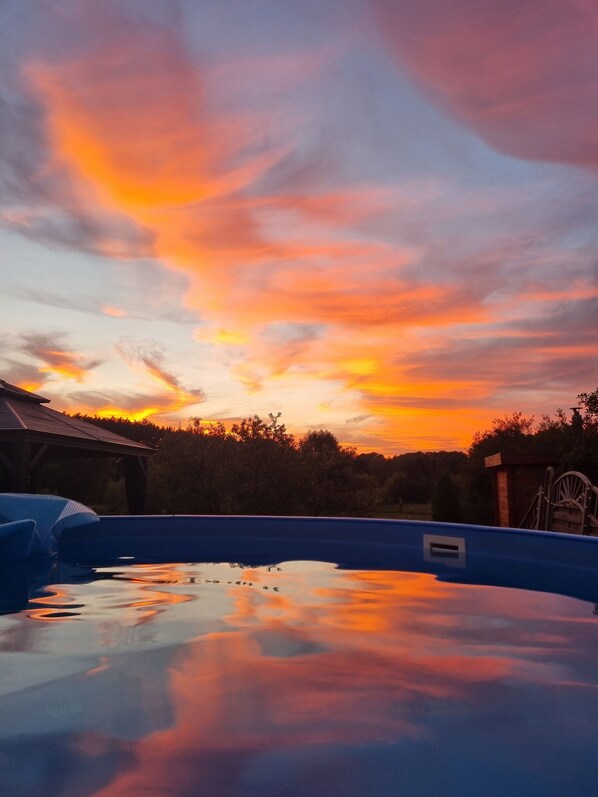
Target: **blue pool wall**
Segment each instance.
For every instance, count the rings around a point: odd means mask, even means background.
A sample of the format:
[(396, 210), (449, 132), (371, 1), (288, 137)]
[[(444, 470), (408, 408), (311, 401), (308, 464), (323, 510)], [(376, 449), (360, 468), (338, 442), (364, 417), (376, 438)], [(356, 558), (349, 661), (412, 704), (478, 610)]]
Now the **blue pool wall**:
[[(416, 521), (345, 518), (245, 516), (161, 516), (103, 516), (96, 525), (65, 530), (59, 546), (59, 557), (67, 562), (92, 566), (115, 566), (129, 562), (230, 562), (258, 566), (297, 560), (329, 562), (340, 568), (379, 569), (429, 573), (444, 581), (504, 586), (567, 595), (598, 604), (598, 538), (516, 529)], [(430, 539), (446, 539), (462, 549), (462, 556), (430, 556)]]
[(267, 550), (273, 540), (290, 541), (316, 541), (333, 543), (338, 546), (361, 544), (373, 546), (400, 546), (419, 545), (424, 533), (463, 539), (469, 551), (481, 555), (510, 558), (519, 557), (544, 560), (548, 559), (579, 566), (598, 564), (598, 538), (593, 537), (532, 530), (422, 521), (392, 520), (369, 518), (333, 518), (323, 517), (158, 515), (160, 516), (100, 516), (99, 523), (69, 530), (62, 536), (65, 541), (70, 539), (108, 541), (142, 540), (148, 544), (153, 540), (167, 543), (176, 539), (225, 539), (250, 542), (253, 549), (264, 546)]

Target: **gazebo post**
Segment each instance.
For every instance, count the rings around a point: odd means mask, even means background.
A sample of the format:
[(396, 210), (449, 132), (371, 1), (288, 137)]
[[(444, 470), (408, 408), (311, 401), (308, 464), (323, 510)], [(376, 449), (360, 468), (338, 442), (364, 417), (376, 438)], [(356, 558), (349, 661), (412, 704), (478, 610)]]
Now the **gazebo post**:
[(36, 451), (31, 450), (29, 464), (29, 475), (28, 480), (29, 488), (29, 492), (33, 493), (37, 493), (40, 478), (43, 466), (44, 457), (49, 447), (44, 444), (39, 444)]
[(30, 470), (30, 466), (31, 444), (29, 440), (23, 440), (15, 444), (14, 449), (10, 478), (10, 492), (25, 493), (30, 492), (29, 478)]
[(125, 482), (128, 510), (130, 514), (145, 514), (146, 508), (147, 482), (147, 464), (145, 458), (137, 456), (124, 456), (123, 461)]

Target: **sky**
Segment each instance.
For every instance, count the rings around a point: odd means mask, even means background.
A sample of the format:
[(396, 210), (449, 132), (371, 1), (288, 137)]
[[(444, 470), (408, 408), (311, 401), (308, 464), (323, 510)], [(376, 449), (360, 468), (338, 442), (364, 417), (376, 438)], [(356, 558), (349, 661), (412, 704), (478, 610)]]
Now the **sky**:
[(289, 0), (1, 0), (0, 13), (0, 378), (49, 397), (53, 409), (184, 425), (191, 416), (229, 424), (238, 418), (279, 412), (291, 433), (328, 428), (345, 444), (394, 456), (406, 451), (468, 448), (473, 434), (515, 410), (537, 416), (574, 405), (578, 394), (598, 386), (598, 6), (591, 0)]

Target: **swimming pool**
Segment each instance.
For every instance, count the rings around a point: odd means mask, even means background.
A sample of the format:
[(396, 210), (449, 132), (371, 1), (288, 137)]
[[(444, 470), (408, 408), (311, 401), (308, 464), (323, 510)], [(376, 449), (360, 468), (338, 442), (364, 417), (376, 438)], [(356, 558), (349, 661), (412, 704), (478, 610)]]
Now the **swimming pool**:
[(161, 518), (102, 518), (99, 524), (64, 534), (57, 559), (15, 564), (0, 577), (0, 641), (0, 794), (117, 797), (128, 795), (291, 795), (540, 795), (594, 795), (598, 773), (594, 744), (598, 702), (597, 647), (598, 541), (552, 534), (422, 523), (318, 519), (165, 517)]

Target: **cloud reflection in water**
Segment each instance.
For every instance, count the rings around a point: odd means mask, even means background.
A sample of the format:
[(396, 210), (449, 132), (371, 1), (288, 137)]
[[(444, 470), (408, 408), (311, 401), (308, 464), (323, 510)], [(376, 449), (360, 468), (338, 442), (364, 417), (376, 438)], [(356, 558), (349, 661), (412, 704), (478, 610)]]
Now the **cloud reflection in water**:
[(538, 793), (555, 796), (573, 788), (584, 794), (596, 769), (590, 743), (598, 702), (593, 664), (594, 620), (585, 603), (547, 594), (443, 583), (426, 574), (391, 572), (346, 572), (325, 564), (294, 562), (275, 568), (240, 568), (227, 565), (166, 565), (123, 567), (83, 586), (68, 584), (53, 590), (53, 607), (61, 594), (68, 603), (83, 604), (80, 616), (40, 623), (35, 610), (1, 618), (0, 643), (8, 668), (0, 714), (1, 786), (15, 796), (38, 794), (109, 797), (149, 793), (159, 795), (317, 795), (333, 791), (347, 795), (402, 793), (424, 795), (453, 788), (460, 794)]

